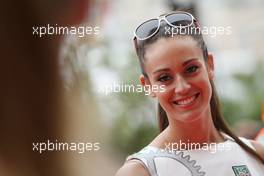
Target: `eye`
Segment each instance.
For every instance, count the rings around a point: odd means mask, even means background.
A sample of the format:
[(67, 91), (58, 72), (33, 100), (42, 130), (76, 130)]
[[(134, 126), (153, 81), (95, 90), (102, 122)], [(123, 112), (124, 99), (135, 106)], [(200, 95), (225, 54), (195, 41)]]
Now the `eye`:
[(200, 67), (194, 65), (192, 66), (191, 66), (186, 69), (186, 73), (192, 73), (196, 72), (199, 68)]
[(159, 82), (165, 82), (171, 80), (171, 77), (168, 75), (161, 75), (158, 79)]

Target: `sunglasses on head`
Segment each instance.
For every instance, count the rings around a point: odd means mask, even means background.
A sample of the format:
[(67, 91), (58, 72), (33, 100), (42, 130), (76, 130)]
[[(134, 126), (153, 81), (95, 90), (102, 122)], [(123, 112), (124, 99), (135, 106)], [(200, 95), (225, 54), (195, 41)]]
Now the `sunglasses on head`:
[(169, 25), (172, 27), (176, 28), (179, 27), (188, 27), (194, 24), (195, 23), (197, 23), (197, 21), (193, 16), (192, 14), (186, 12), (178, 11), (180, 12), (175, 12), (159, 16), (159, 17), (152, 19), (146, 21), (139, 25), (136, 29), (134, 33), (135, 37), (134, 39), (143, 40), (145, 40), (150, 38), (156, 34), (159, 30), (161, 23), (162, 19), (163, 20)]

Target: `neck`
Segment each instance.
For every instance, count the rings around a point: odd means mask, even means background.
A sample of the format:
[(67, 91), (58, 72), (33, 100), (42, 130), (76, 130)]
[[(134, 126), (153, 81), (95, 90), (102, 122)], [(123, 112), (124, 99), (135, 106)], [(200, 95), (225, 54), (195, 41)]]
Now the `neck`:
[[(214, 125), (212, 118), (210, 107), (196, 120), (191, 122), (187, 122), (175, 121), (171, 120), (170, 119), (168, 128), (164, 131), (165, 133), (167, 142), (174, 142), (178, 143), (179, 141), (189, 143), (187, 142), (198, 143), (210, 143), (215, 142), (215, 143), (224, 141), (224, 139), (220, 133), (217, 130)], [(171, 119), (173, 118), (168, 118)]]

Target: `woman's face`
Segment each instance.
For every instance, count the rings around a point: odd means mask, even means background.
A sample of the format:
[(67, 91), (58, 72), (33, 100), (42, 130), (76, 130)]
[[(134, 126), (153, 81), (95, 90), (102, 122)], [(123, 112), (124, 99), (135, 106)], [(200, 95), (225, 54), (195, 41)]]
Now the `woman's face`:
[(165, 91), (161, 92), (152, 92), (152, 95), (157, 98), (159, 102), (168, 115), (168, 117), (178, 121), (189, 122), (199, 118), (204, 117), (205, 112), (209, 112), (210, 108), (210, 102), (212, 91), (209, 79), (213, 79), (213, 59), (211, 55), (209, 55), (208, 68), (204, 62), (202, 50), (198, 46), (196, 41), (190, 37), (186, 36), (179, 36), (175, 38), (163, 38), (148, 46), (145, 53), (145, 70), (149, 78), (147, 79), (141, 76), (141, 82), (146, 85), (147, 84), (159, 86), (164, 85)]

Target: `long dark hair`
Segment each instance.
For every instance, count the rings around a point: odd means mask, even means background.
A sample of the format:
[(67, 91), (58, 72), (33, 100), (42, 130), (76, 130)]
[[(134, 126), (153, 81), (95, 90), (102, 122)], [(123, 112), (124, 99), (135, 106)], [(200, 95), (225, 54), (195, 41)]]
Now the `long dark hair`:
[[(255, 150), (254, 150), (240, 140), (238, 136), (234, 134), (225, 121), (221, 112), (220, 104), (216, 89), (213, 81), (210, 81), (210, 82), (212, 89), (212, 94), (210, 102), (211, 113), (213, 122), (215, 127), (219, 132), (223, 132), (228, 135), (235, 140), (235, 142), (239, 144), (241, 147), (263, 163), (264, 163), (264, 161)], [(146, 79), (148, 79), (148, 76), (145, 71), (144, 67), (146, 46), (147, 46), (153, 43), (158, 40), (158, 39), (163, 38), (173, 37), (172, 34), (165, 31), (165, 28), (171, 28), (169, 25), (162, 23), (160, 28), (158, 32), (152, 37), (148, 39), (144, 40), (140, 40), (134, 39), (136, 52), (139, 59), (141, 70)], [(183, 35), (184, 35), (192, 37), (197, 43), (197, 44), (201, 49), (203, 53), (204, 60), (207, 66), (208, 58), (208, 54), (207, 47), (205, 43), (201, 33), (200, 34), (199, 28), (192, 28), (198, 26), (194, 24), (194, 26), (190, 26), (187, 31), (189, 31), (189, 33), (182, 33), (174, 36)], [(157, 112), (159, 127), (160, 132), (162, 132), (169, 124), (167, 115), (165, 111), (159, 103), (158, 102)]]

